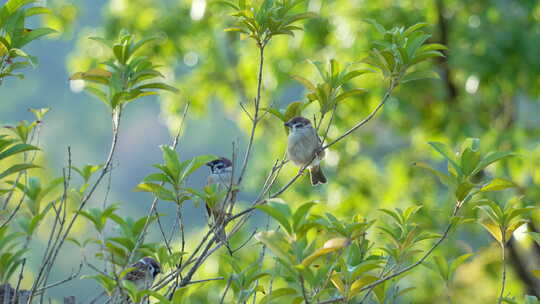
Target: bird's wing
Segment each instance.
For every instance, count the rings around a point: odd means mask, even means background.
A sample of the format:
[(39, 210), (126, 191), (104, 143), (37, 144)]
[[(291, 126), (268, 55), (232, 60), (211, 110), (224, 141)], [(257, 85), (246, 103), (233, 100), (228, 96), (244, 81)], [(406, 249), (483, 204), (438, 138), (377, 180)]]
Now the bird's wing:
[[(324, 158), (326, 153), (325, 150), (319, 150), (321, 151), (317, 151), (317, 155), (318, 159), (322, 159)], [(316, 129), (313, 129), (317, 138), (319, 143), (319, 147), (321, 147), (322, 149), (323, 143), (321, 137), (318, 135)]]
[(125, 279), (134, 282), (145, 278), (146, 274), (145, 271), (146, 265), (140, 261), (130, 265), (129, 269), (130, 268), (134, 268), (134, 269), (126, 274)]

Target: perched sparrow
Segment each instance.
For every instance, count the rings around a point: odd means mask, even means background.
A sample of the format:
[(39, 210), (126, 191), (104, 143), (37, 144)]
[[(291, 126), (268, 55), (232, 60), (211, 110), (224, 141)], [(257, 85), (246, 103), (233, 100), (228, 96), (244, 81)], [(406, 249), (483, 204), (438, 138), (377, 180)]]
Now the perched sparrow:
[(131, 265), (130, 268), (136, 268), (126, 274), (125, 279), (132, 282), (139, 289), (148, 289), (152, 286), (153, 281), (158, 274), (161, 273), (161, 267), (159, 263), (154, 259), (150, 257), (144, 257), (137, 262)]
[(217, 159), (209, 162), (206, 165), (210, 167), (211, 172), (209, 176), (208, 175), (207, 185), (217, 184), (220, 191), (227, 190), (231, 183), (232, 173), (232, 162), (228, 159), (224, 157), (221, 157)]
[(325, 155), (324, 150), (321, 150), (321, 141), (316, 130), (311, 124), (309, 120), (303, 117), (295, 117), (284, 124), (290, 129), (288, 140), (287, 156), (296, 165), (302, 167), (309, 163), (312, 159), (314, 161), (309, 165), (309, 169), (311, 177), (311, 181), (312, 185), (325, 184), (327, 180), (319, 164)]
[[(211, 171), (207, 180), (207, 186), (213, 185), (217, 185), (217, 190), (220, 192), (225, 192), (231, 186), (232, 176), (232, 161), (224, 157), (221, 157), (208, 163), (205, 165), (209, 166)], [(206, 207), (209, 217), (212, 217), (216, 226), (216, 232), (217, 236), (221, 241), (226, 240), (226, 236), (224, 228), (222, 224), (225, 218), (227, 204), (223, 202), (224, 198), (219, 198), (219, 204), (212, 206), (206, 205)]]

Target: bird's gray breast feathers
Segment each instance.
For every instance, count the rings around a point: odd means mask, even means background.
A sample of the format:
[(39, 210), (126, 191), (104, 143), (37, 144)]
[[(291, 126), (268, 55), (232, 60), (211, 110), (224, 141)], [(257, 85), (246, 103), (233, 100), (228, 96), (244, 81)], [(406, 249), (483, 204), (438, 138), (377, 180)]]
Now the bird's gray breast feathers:
[(217, 174), (213, 173), (208, 176), (208, 185), (211, 185), (215, 184), (219, 185), (220, 191), (227, 189), (230, 185), (231, 181), (231, 172), (223, 172)]
[[(320, 140), (314, 128), (310, 127), (310, 128), (299, 129), (295, 131), (290, 133), (288, 139), (288, 150), (287, 150), (289, 159), (294, 162), (298, 166), (303, 166), (311, 160), (318, 149), (320, 144)], [(317, 165), (322, 157), (317, 157), (314, 161), (312, 165)]]

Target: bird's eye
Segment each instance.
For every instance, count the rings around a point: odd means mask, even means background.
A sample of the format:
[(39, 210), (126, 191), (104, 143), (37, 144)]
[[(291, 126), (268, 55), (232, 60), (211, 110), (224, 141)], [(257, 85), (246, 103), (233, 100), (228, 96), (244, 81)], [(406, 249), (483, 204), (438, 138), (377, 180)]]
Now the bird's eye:
[(218, 169), (223, 169), (224, 166), (221, 164), (220, 164), (215, 167)]

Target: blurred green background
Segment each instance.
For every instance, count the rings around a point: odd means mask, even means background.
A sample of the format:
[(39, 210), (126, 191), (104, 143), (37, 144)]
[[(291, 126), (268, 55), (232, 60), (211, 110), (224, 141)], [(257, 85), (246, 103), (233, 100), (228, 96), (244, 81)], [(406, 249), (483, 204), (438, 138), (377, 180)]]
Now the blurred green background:
[[(267, 48), (263, 88), (263, 105), (281, 108), (304, 97), (303, 86), (291, 79), (292, 74), (318, 81), (316, 71), (306, 60), (326, 61), (332, 58), (356, 64), (364, 57), (378, 33), (362, 19), (371, 18), (388, 27), (428, 22), (431, 41), (448, 45), (447, 58), (432, 63), (442, 80), (425, 80), (401, 85), (379, 115), (365, 127), (331, 149), (324, 164), (330, 183), (313, 189), (305, 177), (282, 197), (293, 206), (313, 199), (319, 202), (318, 212), (329, 211), (338, 217), (349, 218), (358, 214), (371, 219), (385, 220), (377, 209), (423, 204), (420, 224), (431, 231), (442, 231), (453, 206), (448, 192), (434, 177), (410, 165), (416, 161), (425, 161), (443, 168), (445, 164), (427, 145), (427, 141), (441, 141), (455, 146), (468, 137), (480, 137), (483, 150), (513, 150), (521, 155), (492, 168), (490, 173), (511, 179), (522, 187), (518, 194), (529, 204), (540, 201), (540, 52), (540, 2), (532, 0), (511, 1), (507, 0), (442, 0), (416, 1), (308, 0), (305, 7), (321, 16), (304, 23), (305, 31), (293, 37), (277, 36)], [(146, 175), (154, 171), (150, 164), (161, 162), (159, 145), (170, 143), (170, 134), (175, 134), (184, 107), (189, 102), (190, 108), (179, 150), (182, 159), (201, 154), (231, 155), (233, 140), (243, 148), (250, 125), (238, 104), (252, 102), (256, 92), (257, 51), (252, 41), (222, 30), (233, 23), (226, 7), (204, 0), (96, 0), (90, 1), (50, 0), (46, 4), (56, 13), (40, 21), (62, 33), (50, 39), (38, 40), (28, 47), (28, 52), (39, 57), (40, 66), (27, 72), (25, 80), (7, 79), (1, 89), (0, 120), (9, 125), (31, 117), (26, 108), (51, 107), (52, 111), (46, 117), (41, 139), (50, 175), (59, 175), (66, 162), (66, 148), (71, 145), (74, 165), (104, 162), (111, 134), (108, 110), (97, 100), (70, 87), (69, 75), (92, 67), (107, 56), (106, 49), (87, 37), (99, 36), (114, 39), (123, 28), (141, 37), (159, 35), (163, 42), (149, 49), (169, 81), (180, 89), (180, 94), (166, 94), (161, 97), (146, 97), (127, 107), (120, 133), (120, 141), (112, 177), (112, 190), (107, 202), (121, 202), (122, 215), (142, 217), (149, 208), (152, 196), (131, 191)], [(499, 250), (491, 238), (478, 224), (472, 223), (460, 227), (435, 254), (451, 258), (470, 252), (476, 255), (459, 269), (450, 291), (454, 303), (493, 303), (497, 297), (500, 269)], [(242, 200), (249, 201), (274, 161), (285, 153), (286, 135), (280, 121), (268, 115), (258, 132), (253, 161), (250, 166)], [(508, 293), (519, 297), (525, 293), (540, 296), (540, 285), (531, 270), (540, 268), (540, 249), (520, 232), (511, 243)], [(368, 94), (348, 100), (338, 108), (329, 138), (335, 138), (369, 113), (379, 101), (385, 89), (380, 77), (374, 74), (354, 79), (354, 86), (369, 89)], [(438, 303), (446, 300), (446, 288), (435, 273), (421, 266), (402, 283), (403, 287), (417, 287), (398, 303)], [(91, 280), (77, 280), (53, 289), (54, 297), (74, 293), (88, 300), (100, 291)], [(226, 282), (214, 282), (191, 287), (191, 303), (215, 303)], [(186, 202), (187, 226), (194, 241), (206, 228), (202, 208)], [(61, 279), (77, 266), (81, 256), (77, 248), (67, 248), (55, 279)], [(257, 259), (260, 246), (254, 243), (239, 254), (248, 261)], [(198, 277), (209, 277), (220, 269), (216, 256)], [(189, 183), (195, 187), (205, 183), (206, 169), (200, 169)], [(287, 167), (282, 178), (284, 182), (296, 173), (295, 167)], [(528, 230), (540, 229), (539, 219), (532, 217)], [(158, 209), (173, 216), (174, 208), (165, 204)], [(82, 235), (91, 231), (89, 225), (81, 225), (76, 232)], [(101, 207), (104, 190), (91, 203)], [(507, 193), (495, 196), (504, 202)], [(259, 222), (266, 223), (266, 217), (258, 215)], [(34, 244), (36, 256), (40, 252), (39, 244)], [(370, 237), (377, 238), (379, 233), (375, 229)]]

